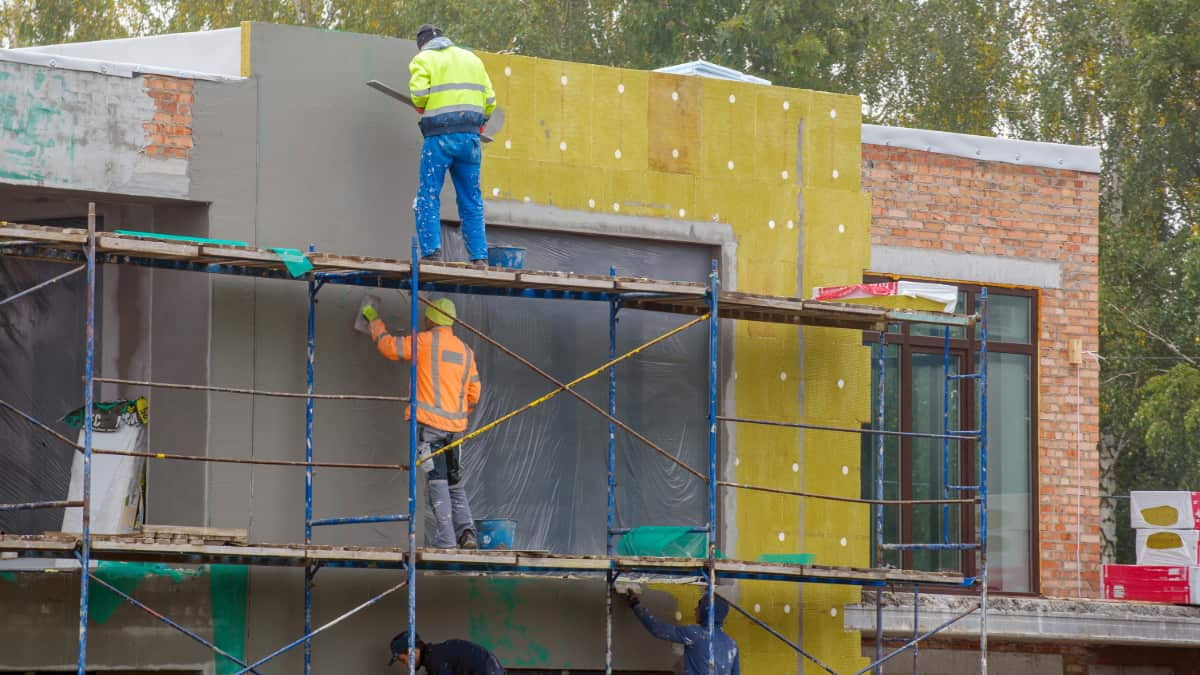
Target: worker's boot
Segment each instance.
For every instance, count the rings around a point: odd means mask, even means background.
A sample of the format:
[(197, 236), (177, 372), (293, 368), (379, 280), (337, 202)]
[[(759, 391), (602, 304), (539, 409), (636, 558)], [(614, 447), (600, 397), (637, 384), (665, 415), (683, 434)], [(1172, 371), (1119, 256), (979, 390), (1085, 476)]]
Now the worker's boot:
[(458, 545), (460, 549), (478, 549), (478, 544), (475, 532), (471, 529), (465, 529), (458, 539)]
[(474, 259), (470, 261), (470, 265), (477, 268), (488, 268), (488, 259), (483, 258), (481, 259)]
[(428, 262), (432, 263), (437, 262), (443, 262), (443, 257), (441, 249), (422, 256), (421, 259), (422, 262)]

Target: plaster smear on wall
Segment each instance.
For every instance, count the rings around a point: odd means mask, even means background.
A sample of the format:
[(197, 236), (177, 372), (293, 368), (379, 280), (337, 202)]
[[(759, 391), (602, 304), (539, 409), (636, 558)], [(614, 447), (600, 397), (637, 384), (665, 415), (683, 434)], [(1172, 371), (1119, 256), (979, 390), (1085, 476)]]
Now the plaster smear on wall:
[(186, 159), (150, 159), (141, 154), (146, 141), (143, 123), (154, 118), (154, 101), (146, 93), (140, 79), (54, 69), (0, 61), (0, 181), (18, 183), (151, 196), (186, 197), (189, 187)]

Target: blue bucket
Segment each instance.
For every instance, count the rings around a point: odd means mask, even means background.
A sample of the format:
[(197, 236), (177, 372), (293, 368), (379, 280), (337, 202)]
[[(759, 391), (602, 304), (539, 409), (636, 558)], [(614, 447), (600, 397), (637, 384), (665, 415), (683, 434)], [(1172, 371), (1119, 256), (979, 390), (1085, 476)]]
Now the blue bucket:
[(495, 266), (513, 269), (522, 269), (524, 260), (525, 248), (508, 246), (492, 246), (488, 248), (488, 262), (489, 266)]
[(478, 544), (481, 549), (512, 549), (515, 536), (517, 521), (510, 519), (484, 519), (475, 521), (477, 532)]

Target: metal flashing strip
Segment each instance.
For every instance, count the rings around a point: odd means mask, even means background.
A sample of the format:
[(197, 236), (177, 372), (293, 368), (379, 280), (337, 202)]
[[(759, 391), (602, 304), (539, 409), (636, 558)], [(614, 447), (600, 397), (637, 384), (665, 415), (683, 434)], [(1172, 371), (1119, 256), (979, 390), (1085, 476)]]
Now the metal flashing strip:
[(690, 76), (697, 76), (770, 86), (772, 81), (703, 60), (697, 60), (657, 69), (653, 72)]
[(0, 61), (57, 69), (96, 73), (111, 76), (129, 78), (139, 74), (158, 75), (186, 79), (216, 81), (239, 81), (243, 78), (219, 74), (175, 69), (139, 64), (107, 61), (45, 53), (26, 50), (0, 49)]
[(861, 143), (866, 144), (899, 147), (981, 160), (1093, 173), (1099, 173), (1101, 169), (1100, 149), (1096, 146), (1081, 146), (1033, 141), (989, 137), (940, 131), (863, 124)]

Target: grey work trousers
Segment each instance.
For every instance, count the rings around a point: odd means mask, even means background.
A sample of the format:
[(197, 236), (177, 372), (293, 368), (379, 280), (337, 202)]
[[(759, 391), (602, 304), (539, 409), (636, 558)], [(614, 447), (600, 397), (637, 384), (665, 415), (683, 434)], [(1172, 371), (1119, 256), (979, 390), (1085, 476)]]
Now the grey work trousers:
[[(430, 513), (433, 517), (433, 527), (426, 530), (433, 535), (426, 537), (428, 544), (436, 548), (451, 549), (457, 547), (458, 540), (466, 530), (475, 528), (465, 489), (465, 481), (461, 473), (461, 445), (437, 455), (432, 459), (433, 469), (427, 473), (427, 495)], [(459, 434), (418, 424), (419, 454), (423, 456), (436, 451), (458, 438)]]

